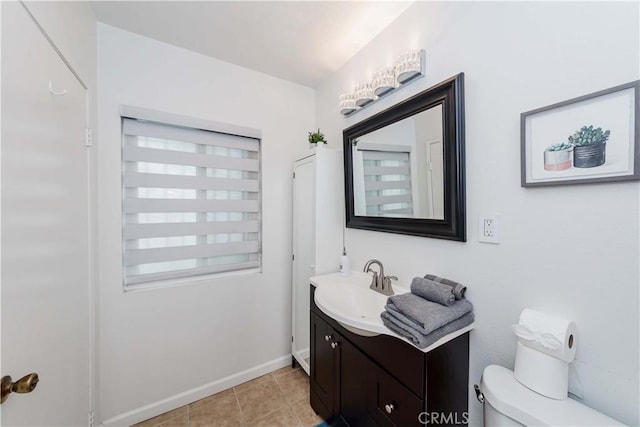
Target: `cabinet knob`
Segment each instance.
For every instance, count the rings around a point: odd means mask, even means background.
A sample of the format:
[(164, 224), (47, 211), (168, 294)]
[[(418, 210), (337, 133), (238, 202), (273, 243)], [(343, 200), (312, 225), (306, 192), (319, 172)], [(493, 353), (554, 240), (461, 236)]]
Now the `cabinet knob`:
[(324, 339), (326, 340), (324, 341), (328, 341), (327, 342), (332, 340), (333, 336), (332, 338), (332, 335), (325, 335)]
[(385, 407), (385, 411), (389, 414), (391, 414), (393, 411), (395, 409), (393, 404), (386, 404)]
[(339, 343), (337, 342), (332, 342), (331, 345), (332, 349), (336, 349), (339, 345)]

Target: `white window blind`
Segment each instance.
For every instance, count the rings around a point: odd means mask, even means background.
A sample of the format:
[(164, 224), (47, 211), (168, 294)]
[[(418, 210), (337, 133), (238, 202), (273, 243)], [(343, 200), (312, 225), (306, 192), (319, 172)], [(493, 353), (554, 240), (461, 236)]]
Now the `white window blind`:
[(364, 172), (364, 177), (366, 212), (366, 216), (407, 217), (412, 217), (413, 213), (412, 202), (410, 160), (410, 153), (398, 147), (392, 151), (362, 149)]
[(258, 139), (133, 119), (123, 118), (123, 227), (125, 287), (129, 288), (148, 283), (201, 275), (259, 268), (261, 252), (260, 219), (260, 143)]

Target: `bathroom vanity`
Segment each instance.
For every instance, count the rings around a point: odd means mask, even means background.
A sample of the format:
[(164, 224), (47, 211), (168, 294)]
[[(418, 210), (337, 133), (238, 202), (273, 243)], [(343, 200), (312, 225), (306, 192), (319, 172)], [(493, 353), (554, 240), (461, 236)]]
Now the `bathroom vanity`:
[[(323, 311), (316, 302), (316, 287), (312, 282), (310, 292), (310, 345), (311, 369), (310, 378), (311, 406), (322, 418), (351, 426), (382, 426), (467, 425), (468, 397), (469, 327), (438, 342), (423, 351), (390, 332), (380, 333), (372, 326), (373, 331), (351, 327), (338, 315), (340, 322)], [(363, 320), (370, 315), (361, 314)], [(371, 318), (371, 326), (376, 320)], [(351, 299), (345, 294), (346, 301)], [(357, 304), (355, 298), (351, 302)]]

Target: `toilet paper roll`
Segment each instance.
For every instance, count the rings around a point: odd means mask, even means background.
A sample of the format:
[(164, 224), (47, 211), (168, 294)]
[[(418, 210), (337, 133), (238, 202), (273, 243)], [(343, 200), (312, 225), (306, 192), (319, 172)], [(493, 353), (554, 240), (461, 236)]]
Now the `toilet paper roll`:
[(569, 363), (574, 360), (576, 354), (577, 344), (577, 328), (575, 322), (530, 309), (524, 309), (520, 316), (519, 323), (512, 327), (514, 332), (518, 337), (520, 342), (529, 347)]
[(560, 400), (568, 398), (568, 375), (569, 363), (536, 350), (518, 341), (514, 369), (514, 378), (523, 385), (544, 396)]

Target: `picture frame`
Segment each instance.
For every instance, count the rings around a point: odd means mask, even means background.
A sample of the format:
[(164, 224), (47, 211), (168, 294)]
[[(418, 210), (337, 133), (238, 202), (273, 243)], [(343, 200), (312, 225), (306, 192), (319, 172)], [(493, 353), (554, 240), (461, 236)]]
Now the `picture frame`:
[(521, 113), (521, 187), (528, 187), (636, 180), (640, 180), (640, 80), (631, 82), (533, 110)]

